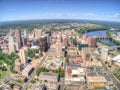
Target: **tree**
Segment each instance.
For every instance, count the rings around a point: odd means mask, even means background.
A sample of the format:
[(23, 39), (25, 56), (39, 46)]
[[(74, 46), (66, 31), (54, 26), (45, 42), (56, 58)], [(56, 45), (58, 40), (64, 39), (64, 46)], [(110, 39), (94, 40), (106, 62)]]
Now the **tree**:
[(69, 60), (69, 55), (66, 55), (66, 61), (68, 64)]
[(3, 71), (7, 71), (7, 68), (5, 66), (1, 66), (0, 69)]
[(37, 82), (33, 79), (29, 82), (33, 83)]
[(13, 88), (14, 84), (13, 83), (9, 83), (10, 88)]
[(14, 66), (12, 64), (10, 67), (10, 71), (13, 73), (18, 73), (14, 70)]
[(105, 60), (105, 64), (108, 64), (107, 60), (106, 62)]
[[(14, 63), (15, 61), (19, 56), (15, 53), (6, 54), (1, 51), (0, 52), (0, 62), (5, 63), (10, 66), (10, 71), (13, 73), (15, 73), (14, 68)], [(2, 68), (3, 69), (4, 68), (5, 71), (5, 67)]]
[(39, 53), (39, 50), (37, 49), (33, 49), (35, 50), (28, 50), (28, 56), (31, 58), (35, 58), (35, 59), (40, 57), (36, 56), (36, 53)]
[(54, 72), (58, 73), (60, 76), (60, 77), (64, 77), (64, 70), (60, 68)]
[(44, 67), (42, 67), (38, 68), (38, 70), (36, 71), (36, 75), (39, 76), (40, 73), (43, 72), (48, 72), (49, 70), (48, 69)]

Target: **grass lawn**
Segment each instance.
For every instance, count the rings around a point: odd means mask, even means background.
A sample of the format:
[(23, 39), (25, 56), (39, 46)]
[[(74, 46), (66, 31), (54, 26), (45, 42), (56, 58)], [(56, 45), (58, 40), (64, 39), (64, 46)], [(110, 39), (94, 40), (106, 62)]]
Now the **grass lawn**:
[(114, 73), (114, 74), (119, 81), (120, 79), (120, 69), (117, 69)]
[(6, 75), (6, 71), (1, 71), (0, 69), (0, 78), (4, 78)]

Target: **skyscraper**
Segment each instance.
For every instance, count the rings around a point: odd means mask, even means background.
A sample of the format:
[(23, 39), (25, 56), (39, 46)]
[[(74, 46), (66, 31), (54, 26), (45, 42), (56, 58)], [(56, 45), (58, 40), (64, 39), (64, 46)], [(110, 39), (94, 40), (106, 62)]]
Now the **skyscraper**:
[(28, 30), (26, 28), (24, 31), (24, 37), (28, 39)]
[(23, 37), (22, 40), (22, 42), (23, 46), (27, 46), (27, 38)]
[(50, 38), (49, 34), (45, 34), (46, 38), (47, 36), (47, 42), (49, 48), (50, 46)]
[(47, 38), (47, 36), (41, 36), (40, 40), (39, 38), (40, 46), (40, 50), (43, 51), (47, 51), (48, 47)]
[(35, 29), (34, 33), (35, 39), (39, 39), (41, 37), (42, 33), (42, 31), (38, 29)]
[(25, 64), (27, 60), (27, 53), (22, 47), (19, 52), (20, 60), (22, 64)]
[(20, 46), (21, 45), (17, 42), (15, 42), (15, 46), (16, 52), (19, 52)]
[(14, 37), (13, 36), (9, 36), (9, 53), (14, 52), (15, 52), (15, 48), (14, 41)]
[(18, 42), (20, 46), (20, 49), (22, 47), (22, 43), (21, 36), (21, 30), (20, 29), (16, 29), (15, 32), (16, 42)]

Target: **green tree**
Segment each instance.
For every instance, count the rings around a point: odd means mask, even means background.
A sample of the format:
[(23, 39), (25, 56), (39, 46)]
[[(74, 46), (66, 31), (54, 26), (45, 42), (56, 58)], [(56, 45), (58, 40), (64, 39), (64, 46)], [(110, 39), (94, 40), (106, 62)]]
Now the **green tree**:
[(64, 70), (60, 68), (54, 72), (58, 73), (60, 76), (60, 77), (64, 77)]
[(38, 58), (40, 57), (36, 56), (36, 53), (39, 53), (39, 50), (38, 49), (30, 50), (29, 48), (28, 52), (28, 56), (31, 58)]
[(13, 88), (14, 84), (13, 83), (9, 83), (10, 88)]
[(38, 70), (36, 71), (36, 75), (39, 76), (40, 73), (43, 72), (48, 72), (49, 70), (48, 69), (44, 67), (42, 67), (38, 68)]
[(69, 60), (69, 55), (66, 55), (66, 61), (68, 64)]
[(37, 82), (33, 79), (29, 82), (33, 83)]

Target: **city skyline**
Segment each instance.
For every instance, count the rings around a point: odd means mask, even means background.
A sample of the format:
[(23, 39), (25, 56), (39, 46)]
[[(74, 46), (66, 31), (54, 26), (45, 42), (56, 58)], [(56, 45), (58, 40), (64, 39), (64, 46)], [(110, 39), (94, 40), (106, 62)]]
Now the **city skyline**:
[(99, 20), (112, 21), (116, 21), (120, 22), (120, 11), (119, 0), (90, 0), (92, 1), (88, 0), (53, 0), (33, 0), (35, 1), (29, 0), (10, 0), (12, 1), (6, 0), (0, 0), (0, 13), (1, 11), (0, 17), (0, 21), (8, 21), (21, 20), (38, 19), (75, 19), (92, 20)]

